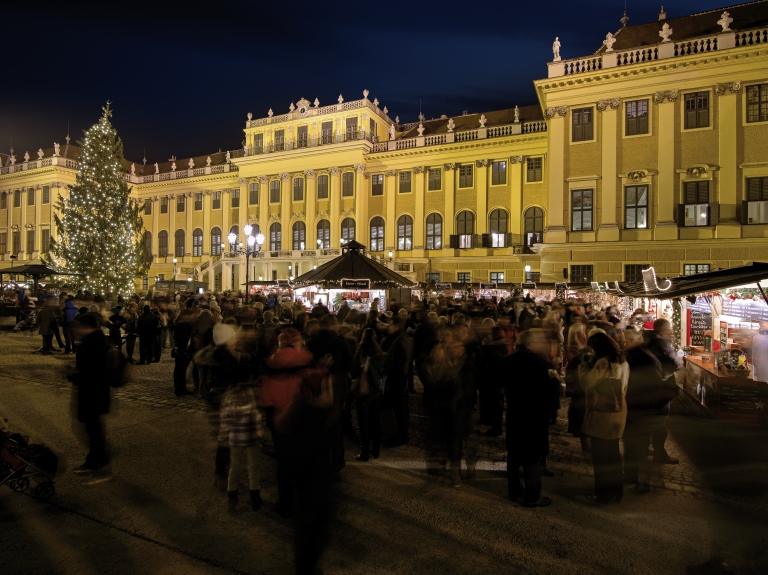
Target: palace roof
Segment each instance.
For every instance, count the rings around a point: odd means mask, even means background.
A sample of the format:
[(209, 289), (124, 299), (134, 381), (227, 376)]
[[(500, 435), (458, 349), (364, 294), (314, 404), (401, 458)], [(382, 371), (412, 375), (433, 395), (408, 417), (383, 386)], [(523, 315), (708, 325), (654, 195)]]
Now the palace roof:
[[(455, 125), (453, 129), (454, 132), (479, 128), (481, 115), (485, 115), (486, 120), (485, 127), (491, 127), (512, 124), (515, 120), (514, 108), (500, 110), (452, 117)], [(424, 135), (443, 134), (448, 132), (448, 124), (451, 118), (443, 117), (423, 121)], [(519, 122), (543, 121), (543, 114), (540, 105), (518, 107)], [(418, 136), (418, 122), (405, 124), (406, 131), (398, 134), (398, 138), (409, 138)]]

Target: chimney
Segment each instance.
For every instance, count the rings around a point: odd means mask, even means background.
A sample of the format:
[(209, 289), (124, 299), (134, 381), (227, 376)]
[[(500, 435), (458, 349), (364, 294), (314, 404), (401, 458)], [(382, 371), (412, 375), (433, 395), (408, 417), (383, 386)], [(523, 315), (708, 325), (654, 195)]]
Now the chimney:
[(666, 13), (663, 6), (661, 6), (661, 9), (658, 16), (658, 21), (661, 21), (666, 20)]

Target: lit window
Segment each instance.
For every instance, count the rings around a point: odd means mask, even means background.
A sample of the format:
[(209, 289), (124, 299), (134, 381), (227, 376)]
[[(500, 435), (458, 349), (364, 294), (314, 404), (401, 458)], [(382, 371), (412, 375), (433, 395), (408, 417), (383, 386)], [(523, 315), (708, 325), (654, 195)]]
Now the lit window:
[(324, 219), (319, 221), (317, 225), (317, 245), (318, 249), (326, 249), (330, 248), (330, 222)]
[(370, 251), (375, 252), (379, 252), (384, 251), (384, 219), (378, 216), (372, 219), (370, 225)]
[(383, 174), (375, 174), (371, 176), (371, 196), (382, 196), (384, 192), (384, 178)]
[(684, 264), (684, 268), (683, 275), (693, 275), (705, 273), (709, 273), (710, 269), (710, 264)]
[(630, 186), (625, 188), (625, 228), (630, 229), (643, 229), (648, 227), (648, 186), (645, 185), (641, 186)]
[(413, 221), (411, 217), (407, 215), (401, 215), (397, 223), (398, 245), (398, 250), (403, 251), (412, 250), (412, 241)]
[(747, 87), (746, 91), (747, 99), (747, 122), (757, 122), (768, 121), (768, 84), (761, 84)]
[(471, 283), (471, 273), (469, 272), (458, 272), (457, 275), (457, 282), (467, 284)]
[(572, 220), (572, 231), (577, 231), (592, 230), (593, 190), (573, 190), (571, 193), (572, 204), (571, 202)]
[(683, 217), (683, 225), (687, 227), (696, 226), (705, 226), (709, 225), (709, 181), (700, 181), (696, 182), (685, 182), (684, 194)]
[(501, 209), (496, 209), (491, 212), (489, 220), (490, 228), (490, 235), (491, 247), (496, 248), (501, 248), (506, 247), (506, 236), (507, 232), (508, 216), (506, 211)]
[(504, 283), (504, 273), (502, 272), (490, 272), (490, 282), (500, 283)]
[(427, 217), (426, 224), (426, 249), (430, 250), (435, 249), (442, 249), (442, 218), (440, 214), (432, 213)]
[(627, 101), (625, 104), (626, 117), (625, 118), (625, 135), (629, 136), (636, 135), (648, 134), (649, 130), (648, 117), (648, 100)]

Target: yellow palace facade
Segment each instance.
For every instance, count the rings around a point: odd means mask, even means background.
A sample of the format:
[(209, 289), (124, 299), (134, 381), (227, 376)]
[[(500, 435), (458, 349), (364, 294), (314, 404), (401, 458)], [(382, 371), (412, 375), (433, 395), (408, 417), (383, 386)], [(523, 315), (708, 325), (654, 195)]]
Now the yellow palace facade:
[[(402, 123), (365, 90), (362, 98), (325, 104), (300, 98), (285, 113), (256, 118), (248, 113), (242, 149), (146, 164), (129, 164), (125, 177), (144, 206), (145, 243), (154, 260), (148, 276), (136, 283), (139, 290), (151, 288), (156, 279), (200, 279), (216, 290), (241, 289), (246, 279), (246, 257), (234, 252), (226, 237), (234, 232), (243, 243), (246, 223), (265, 238), (261, 251), (249, 259), (249, 279), (290, 279), (336, 256), (345, 242), (353, 238), (368, 246), (370, 255), (415, 281), (520, 283), (528, 278), (543, 282), (634, 281), (649, 264), (668, 277), (768, 258), (768, 1), (715, 11), (625, 27), (607, 35), (598, 52), (581, 58), (561, 59), (568, 44), (556, 39), (546, 79), (536, 81), (537, 105)], [(4, 267), (37, 259), (53, 233), (53, 207), (76, 174), (76, 147), (64, 144), (20, 155), (0, 155), (0, 265)]]

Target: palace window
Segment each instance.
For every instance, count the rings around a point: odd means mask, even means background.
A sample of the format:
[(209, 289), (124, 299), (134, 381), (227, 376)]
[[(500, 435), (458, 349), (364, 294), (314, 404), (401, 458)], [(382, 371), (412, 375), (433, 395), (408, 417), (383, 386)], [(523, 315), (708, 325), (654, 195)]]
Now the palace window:
[(231, 244), (231, 247), (236, 248), (238, 247), (240, 243), (239, 236), (239, 226), (237, 225), (233, 225), (230, 229), (230, 231), (227, 237), (227, 241), (229, 242), (229, 235), (233, 233), (235, 237), (235, 241)]
[(159, 257), (168, 257), (168, 231), (163, 230), (158, 233), (158, 253)]
[(249, 205), (257, 205), (259, 200), (258, 195), (259, 197), (259, 185), (256, 181), (249, 184)]
[(768, 223), (768, 177), (760, 178), (748, 178), (746, 182), (747, 184), (747, 198), (746, 205), (747, 211), (746, 224), (764, 224)]
[(646, 264), (630, 264), (624, 266), (624, 281), (628, 283), (632, 283), (639, 282), (643, 281), (642, 271), (650, 267)]
[(427, 217), (426, 224), (426, 249), (430, 250), (433, 249), (442, 249), (442, 218), (440, 214), (432, 213)]
[(317, 199), (328, 199), (329, 195), (329, 175), (321, 175), (317, 177)]
[(471, 212), (466, 210), (459, 213), (456, 220), (457, 224), (458, 248), (461, 249), (473, 248), (474, 220), (474, 214)]
[(6, 209), (7, 207), (7, 194), (4, 192), (0, 192), (0, 209)]
[(231, 192), (231, 208), (239, 208), (240, 202), (240, 190), (238, 189), (232, 189)]
[(168, 198), (166, 197), (161, 197), (160, 202), (160, 213), (163, 214), (167, 214), (168, 212)]
[(537, 182), (541, 182), (543, 179), (542, 167), (543, 161), (542, 157), (526, 158), (526, 180), (528, 183)]
[(27, 194), (28, 206), (32, 206), (35, 205), (35, 189), (31, 187), (27, 189)]
[(293, 238), (293, 250), (304, 250), (306, 246), (306, 226), (304, 222), (298, 221), (293, 224), (292, 232)]
[(709, 92), (698, 92), (696, 93), (686, 94), (684, 98), (684, 123), (685, 129), (691, 129), (709, 127)]
[(430, 168), (428, 172), (428, 191), (437, 191), (441, 189), (442, 177), (442, 168)]
[(643, 229), (648, 227), (648, 185), (640, 186), (629, 186), (625, 188), (625, 229)]
[(253, 154), (259, 154), (263, 153), (263, 133), (259, 133), (254, 135), (254, 142), (253, 147), (254, 145)]
[(693, 275), (705, 273), (709, 273), (710, 269), (710, 264), (684, 264), (683, 269), (683, 275)]
[(436, 282), (434, 283), (440, 282), (440, 272), (425, 272), (425, 282), (427, 283), (432, 282)]
[(492, 185), (501, 185), (506, 184), (507, 161), (496, 161), (492, 163)]
[(43, 186), (42, 189), (42, 203), (45, 204), (49, 204), (50, 202), (50, 186)]
[(572, 113), (572, 142), (590, 141), (594, 139), (593, 110), (591, 107), (587, 108), (574, 109)]
[(592, 230), (593, 190), (573, 190), (571, 193), (572, 231), (577, 231)]
[(342, 197), (350, 197), (354, 195), (354, 172), (344, 172), (342, 176)]
[(625, 135), (629, 136), (647, 134), (649, 133), (648, 115), (648, 100), (627, 101), (625, 104), (626, 117), (625, 118)]
[(304, 197), (304, 179), (300, 177), (293, 180), (293, 201), (303, 201)]
[(682, 225), (687, 227), (692, 226), (706, 226), (710, 225), (709, 195), (709, 181), (699, 181), (695, 182), (685, 182), (684, 187), (684, 203), (681, 207), (683, 212), (682, 216)]
[(593, 276), (593, 265), (570, 265), (570, 281), (573, 283), (591, 283)]
[(333, 121), (322, 122), (321, 129), (321, 138), (322, 144), (328, 144), (333, 142)]
[(524, 236), (525, 245), (528, 249), (534, 244), (543, 242), (544, 216), (544, 211), (538, 207), (529, 207), (524, 214)]
[(222, 242), (222, 238), (221, 229), (218, 227), (214, 227), (211, 231), (211, 256), (217, 256), (221, 255)]
[(274, 222), (270, 227), (270, 251), (278, 251), (282, 249), (282, 243), (281, 224)]
[(397, 227), (398, 250), (403, 251), (412, 250), (413, 219), (408, 215), (403, 215), (398, 220)]
[(356, 140), (358, 136), (358, 128), (357, 117), (350, 118), (346, 118), (346, 140)]
[(144, 215), (148, 215), (146, 216), (152, 215), (152, 201), (148, 199), (144, 201)]
[(382, 196), (384, 192), (384, 174), (375, 174), (371, 176), (371, 196)]
[(183, 229), (178, 229), (175, 233), (175, 248), (174, 255), (177, 257), (183, 257), (185, 249), (185, 233)]
[(370, 252), (380, 252), (384, 251), (384, 219), (378, 216), (372, 219), (370, 225)]
[(21, 191), (20, 189), (16, 189), (15, 191), (14, 189), (14, 198), (13, 207), (20, 207), (21, 205)]
[(355, 220), (351, 218), (345, 218), (341, 224), (341, 236), (343, 240), (348, 241), (355, 239)]
[(297, 147), (303, 148), (308, 146), (308, 126), (304, 125), (302, 126), (298, 126), (297, 131)]
[(12, 254), (14, 255), (18, 254), (21, 250), (21, 232), (17, 230), (12, 232), (12, 240), (13, 250)]
[(471, 273), (469, 272), (458, 272), (457, 275), (457, 281), (458, 283), (469, 284), (471, 283)]
[(270, 203), (280, 203), (281, 199), (281, 184), (279, 180), (271, 180), (269, 185), (270, 195)]
[(181, 194), (177, 196), (176, 204), (177, 208), (177, 212), (180, 213), (185, 211), (185, 196)]
[(202, 229), (196, 228), (193, 232), (193, 250), (192, 255), (198, 257), (202, 256), (203, 246), (203, 234)]
[(26, 247), (26, 251), (28, 255), (34, 252), (35, 244), (35, 229), (27, 230)]
[(325, 219), (318, 221), (317, 228), (317, 245), (318, 249), (330, 249), (330, 222)]
[(472, 187), (473, 185), (473, 164), (462, 164), (459, 168), (459, 188)]
[(409, 171), (404, 171), (399, 173), (399, 193), (410, 193), (412, 190), (412, 173)]
[(144, 246), (145, 254), (148, 258), (152, 256), (152, 234), (148, 229), (144, 233)]
[(142, 279), (142, 289), (144, 290), (148, 290), (149, 284), (149, 276), (146, 274), (145, 274)]
[(768, 84), (761, 84), (746, 87), (747, 103), (747, 123), (768, 121)]
[(219, 191), (216, 191), (212, 192), (212, 209), (221, 209), (221, 192)]
[(489, 219), (490, 243), (492, 248), (501, 248), (506, 247), (506, 243), (508, 226), (508, 215), (506, 211), (502, 209), (496, 209), (491, 212)]
[(275, 130), (274, 135), (274, 151), (281, 151), (285, 149), (285, 134), (284, 130)]
[(194, 194), (194, 210), (197, 211), (202, 211), (203, 207), (203, 194), (199, 192)]
[(0, 255), (4, 255), (6, 253), (7, 249), (7, 233), (5, 232), (1, 232), (0, 235)]
[(504, 283), (504, 273), (502, 272), (490, 272), (490, 282), (500, 283)]

